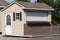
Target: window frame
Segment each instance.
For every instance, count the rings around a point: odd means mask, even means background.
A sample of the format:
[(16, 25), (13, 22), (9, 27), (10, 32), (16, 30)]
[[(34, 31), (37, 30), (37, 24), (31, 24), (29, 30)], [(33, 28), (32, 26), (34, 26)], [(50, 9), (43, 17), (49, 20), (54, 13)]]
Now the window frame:
[[(16, 16), (16, 20), (19, 20), (20, 18), (20, 15), (17, 16), (17, 15)], [(20, 14), (21, 13), (16, 13), (16, 14)], [(19, 18), (17, 18), (18, 16)]]
[[(11, 17), (12, 16), (8, 15), (6, 17), (6, 25), (11, 25)], [(8, 17), (9, 17), (9, 18), (8, 19)]]
[(18, 20), (22, 21), (22, 12), (18, 12), (18, 13), (13, 12), (13, 21)]

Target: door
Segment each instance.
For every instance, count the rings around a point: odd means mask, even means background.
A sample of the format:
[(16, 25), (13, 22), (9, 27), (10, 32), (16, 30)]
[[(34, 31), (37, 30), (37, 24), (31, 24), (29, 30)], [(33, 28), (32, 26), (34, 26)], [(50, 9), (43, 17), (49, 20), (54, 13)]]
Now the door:
[(29, 12), (25, 13), (27, 14), (27, 21), (48, 21), (48, 14), (43, 12)]
[(11, 24), (11, 18), (12, 20), (11, 15), (11, 13), (6, 13), (5, 18), (5, 35), (12, 35), (12, 31)]

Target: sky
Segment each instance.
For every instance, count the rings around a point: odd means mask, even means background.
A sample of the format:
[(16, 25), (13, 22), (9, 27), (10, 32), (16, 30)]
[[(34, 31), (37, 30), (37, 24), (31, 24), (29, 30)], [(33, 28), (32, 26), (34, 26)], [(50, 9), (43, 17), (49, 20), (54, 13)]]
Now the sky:
[(35, 2), (37, 0), (31, 0), (31, 2)]
[(15, 0), (5, 0), (10, 3)]
[[(10, 3), (15, 0), (5, 0)], [(31, 2), (37, 1), (35, 0), (31, 0)]]

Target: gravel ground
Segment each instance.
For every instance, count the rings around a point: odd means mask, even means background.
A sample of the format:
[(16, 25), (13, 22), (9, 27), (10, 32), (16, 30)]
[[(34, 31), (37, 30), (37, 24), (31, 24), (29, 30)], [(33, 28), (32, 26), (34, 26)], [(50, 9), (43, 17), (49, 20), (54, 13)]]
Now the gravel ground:
[(14, 37), (0, 37), (0, 40), (60, 40), (60, 35), (53, 35), (55, 36), (50, 36), (37, 38), (26, 38)]
[(60, 26), (52, 26), (52, 34), (60, 34)]
[(0, 40), (50, 40), (50, 38), (19, 38), (7, 37), (0, 37)]

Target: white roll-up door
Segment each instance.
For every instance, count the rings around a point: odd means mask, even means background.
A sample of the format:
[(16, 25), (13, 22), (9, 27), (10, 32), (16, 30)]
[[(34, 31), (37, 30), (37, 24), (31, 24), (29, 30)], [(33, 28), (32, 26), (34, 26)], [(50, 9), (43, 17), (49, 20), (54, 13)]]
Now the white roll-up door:
[(27, 21), (48, 21), (48, 14), (47, 13), (39, 12), (26, 12), (27, 14), (26, 13), (27, 17)]

